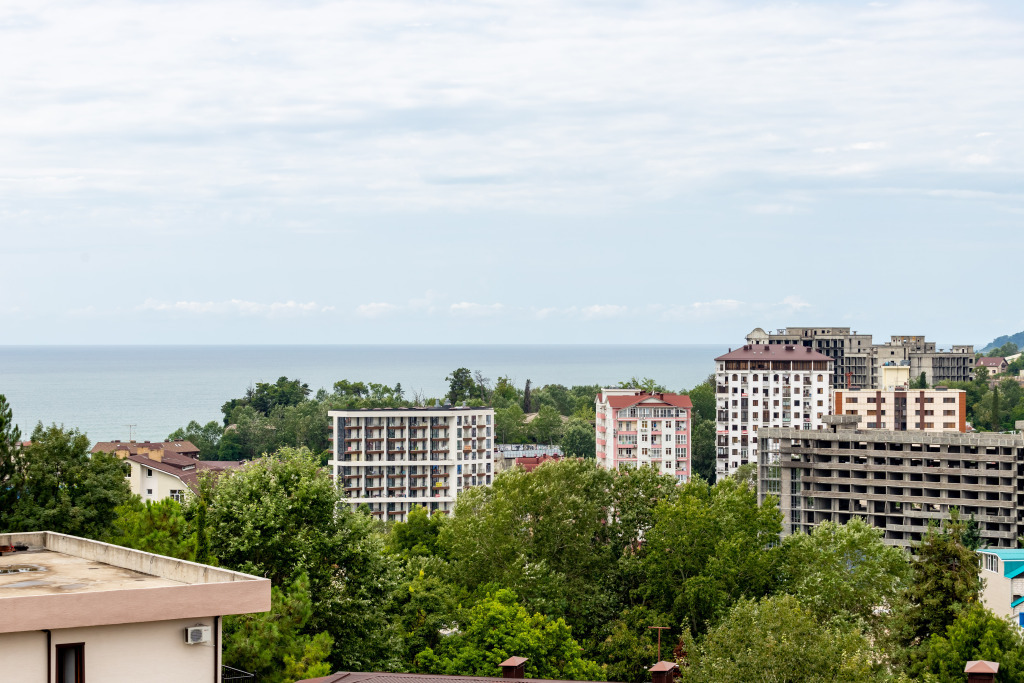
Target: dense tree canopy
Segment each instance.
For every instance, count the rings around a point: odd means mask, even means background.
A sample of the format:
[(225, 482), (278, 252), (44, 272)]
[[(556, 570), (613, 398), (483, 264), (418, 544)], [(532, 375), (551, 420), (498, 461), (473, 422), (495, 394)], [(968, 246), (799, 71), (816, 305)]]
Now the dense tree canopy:
[(501, 672), (500, 663), (511, 656), (527, 657), (526, 675), (532, 678), (605, 681), (603, 669), (595, 662), (583, 659), (582, 649), (572, 636), (571, 628), (561, 619), (551, 619), (539, 613), (530, 614), (517, 600), (512, 590), (500, 589), (479, 602), (460, 617), (458, 631), (442, 639), (436, 652), (431, 649), (424, 650), (415, 658), (418, 671), (430, 673), (487, 676), (498, 676)]
[(110, 534), (117, 508), (129, 499), (130, 493), (126, 478), (127, 465), (112, 455), (100, 453), (89, 456), (89, 438), (76, 430), (53, 425), (45, 428), (40, 422), (33, 432), (30, 445), (14, 457), (14, 470), (7, 482), (13, 497), (0, 512), (0, 528), (10, 531), (53, 531), (103, 540)]

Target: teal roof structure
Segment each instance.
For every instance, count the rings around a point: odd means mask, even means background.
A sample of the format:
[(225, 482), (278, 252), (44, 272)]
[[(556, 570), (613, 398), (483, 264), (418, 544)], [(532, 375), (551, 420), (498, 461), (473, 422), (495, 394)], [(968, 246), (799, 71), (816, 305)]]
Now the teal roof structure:
[(980, 549), (979, 553), (995, 555), (1001, 560), (1003, 569), (1003, 574), (1005, 578), (1013, 578), (1024, 573), (1024, 549)]

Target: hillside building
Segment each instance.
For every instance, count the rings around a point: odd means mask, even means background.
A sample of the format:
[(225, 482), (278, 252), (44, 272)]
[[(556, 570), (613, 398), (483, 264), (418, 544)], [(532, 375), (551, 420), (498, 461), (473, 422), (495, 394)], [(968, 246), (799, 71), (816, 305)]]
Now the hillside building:
[(687, 482), (691, 474), (690, 446), (692, 402), (688, 396), (669, 393), (647, 393), (631, 388), (605, 388), (596, 396), (595, 418), (597, 465), (607, 469), (647, 466), (656, 468), (660, 473), (673, 476), (680, 482)]
[(822, 429), (822, 419), (831, 412), (831, 388), (834, 363), (832, 358), (802, 345), (749, 344), (716, 358), (716, 471), (719, 478), (728, 475), (741, 465), (758, 462), (758, 431), (772, 427), (788, 427), (805, 430)]
[(158, 501), (169, 497), (182, 504), (188, 494), (199, 494), (199, 473), (206, 472), (214, 474), (237, 469), (244, 465), (244, 461), (207, 461), (198, 459), (199, 451), (190, 441), (159, 442), (113, 441), (97, 443), (92, 449), (93, 453), (111, 453), (130, 464), (130, 472), (128, 478), (131, 491), (146, 501)]
[(474, 486), (491, 485), (493, 476), (494, 435), (494, 412), (492, 408), (442, 407), (417, 407), (329, 411), (333, 443), (330, 469), (335, 482), (343, 488), (353, 508), (366, 503), (373, 515), (393, 521), (404, 521), (412, 506), (426, 506), (431, 513), (449, 514), (459, 493)]

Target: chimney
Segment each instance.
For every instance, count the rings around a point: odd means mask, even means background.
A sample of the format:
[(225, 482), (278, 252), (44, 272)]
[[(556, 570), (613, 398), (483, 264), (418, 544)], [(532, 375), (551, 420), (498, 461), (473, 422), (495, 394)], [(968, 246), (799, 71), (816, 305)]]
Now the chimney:
[(502, 671), (502, 676), (507, 679), (525, 679), (525, 664), (528, 660), (528, 658), (514, 656), (509, 658), (500, 664)]
[(164, 453), (162, 449), (156, 448), (148, 449), (147, 456), (152, 460), (158, 462), (162, 462)]
[(649, 669), (652, 675), (652, 683), (672, 683), (675, 675), (679, 672), (679, 668), (677, 664), (673, 662), (664, 661), (660, 661)]
[(996, 674), (999, 668), (999, 663), (981, 660), (977, 661), (969, 661), (965, 667), (964, 671), (967, 675), (968, 683), (994, 683)]

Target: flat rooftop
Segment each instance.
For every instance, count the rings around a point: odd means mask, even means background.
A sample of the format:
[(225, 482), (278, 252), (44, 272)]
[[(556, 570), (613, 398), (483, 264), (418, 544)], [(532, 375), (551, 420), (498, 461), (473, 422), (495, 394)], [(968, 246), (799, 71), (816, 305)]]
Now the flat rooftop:
[(132, 590), (161, 586), (177, 586), (188, 585), (183, 582), (146, 574), (128, 569), (44, 549), (36, 549), (6, 554), (0, 557), (0, 599), (10, 596), (25, 596), (118, 590)]
[(270, 581), (265, 578), (53, 532), (0, 534), (0, 546), (22, 546), (28, 549), (4, 553), (0, 558), (0, 633), (146, 622), (183, 618), (208, 617), (268, 611), (270, 607)]

